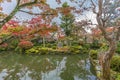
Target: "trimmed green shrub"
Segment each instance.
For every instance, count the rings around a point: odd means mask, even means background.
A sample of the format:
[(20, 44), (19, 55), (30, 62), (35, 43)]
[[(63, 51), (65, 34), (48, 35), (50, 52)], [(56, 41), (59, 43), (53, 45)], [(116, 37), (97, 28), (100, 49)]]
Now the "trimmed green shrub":
[(70, 54), (79, 54), (80, 53), (80, 49), (81, 51), (83, 47), (81, 46), (72, 46), (69, 48)]
[(117, 73), (116, 78), (115, 80), (120, 80), (120, 74), (118, 74)]
[(90, 50), (89, 54), (92, 59), (97, 59), (98, 51), (96, 50)]
[(4, 51), (8, 49), (8, 44), (6, 43), (4, 43), (0, 45), (0, 51)]
[(94, 40), (90, 47), (92, 48), (90, 49), (98, 49), (102, 46), (101, 45), (98, 41), (99, 40)]
[(90, 49), (90, 44), (87, 43), (83, 45), (84, 48), (89, 49)]
[(113, 71), (115, 71), (120, 72), (120, 56), (114, 56), (111, 61), (111, 62), (110, 66)]
[(120, 54), (120, 41), (117, 46), (117, 48), (116, 53)]

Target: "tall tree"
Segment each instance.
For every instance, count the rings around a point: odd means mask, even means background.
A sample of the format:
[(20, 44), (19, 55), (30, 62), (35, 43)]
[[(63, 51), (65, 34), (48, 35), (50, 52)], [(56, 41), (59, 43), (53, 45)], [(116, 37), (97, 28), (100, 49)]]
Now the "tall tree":
[[(112, 58), (115, 53), (117, 46), (117, 42), (119, 41), (120, 33), (120, 21), (118, 20), (117, 19), (118, 15), (117, 15), (116, 11), (118, 8), (119, 6), (120, 8), (120, 0), (90, 0), (92, 4), (92, 11), (96, 14), (97, 26), (101, 31), (103, 36), (104, 36), (104, 39), (108, 42), (109, 48), (108, 50), (101, 55), (100, 56), (101, 60), (100, 63), (101, 61), (102, 71), (102, 79), (100, 80), (113, 80), (111, 79), (110, 70), (110, 62)], [(111, 27), (111, 26), (115, 28), (114, 29), (111, 33), (107, 32), (106, 28)], [(109, 24), (113, 22), (115, 24)]]
[(61, 9), (62, 15), (61, 19), (60, 17), (61, 21), (60, 27), (63, 29), (64, 29), (65, 33), (66, 36), (70, 36), (71, 34), (72, 29), (74, 26), (73, 21), (74, 23), (75, 18), (74, 20), (74, 16), (71, 12), (70, 7), (66, 1), (65, 4), (64, 2)]

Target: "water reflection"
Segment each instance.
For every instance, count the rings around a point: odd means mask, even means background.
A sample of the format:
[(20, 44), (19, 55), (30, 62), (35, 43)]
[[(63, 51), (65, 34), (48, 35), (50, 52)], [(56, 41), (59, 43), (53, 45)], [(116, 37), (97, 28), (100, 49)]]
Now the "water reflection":
[(0, 56), (0, 80), (96, 80), (96, 78), (93, 74), (91, 70), (93, 70), (91, 65), (87, 56), (75, 55), (62, 56), (58, 55), (49, 55), (35, 56), (29, 55), (11, 54), (3, 54), (1, 55)]

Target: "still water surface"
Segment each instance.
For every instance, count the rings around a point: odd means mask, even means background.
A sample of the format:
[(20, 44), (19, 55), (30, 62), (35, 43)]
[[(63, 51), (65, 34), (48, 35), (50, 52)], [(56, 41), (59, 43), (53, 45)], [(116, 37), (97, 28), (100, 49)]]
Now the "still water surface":
[(14, 54), (6, 53), (4, 54), (0, 54), (0, 80), (97, 80), (95, 74), (94, 68), (91, 64), (89, 60), (88, 56), (82, 55), (40, 55), (42, 56), (34, 55), (26, 55)]

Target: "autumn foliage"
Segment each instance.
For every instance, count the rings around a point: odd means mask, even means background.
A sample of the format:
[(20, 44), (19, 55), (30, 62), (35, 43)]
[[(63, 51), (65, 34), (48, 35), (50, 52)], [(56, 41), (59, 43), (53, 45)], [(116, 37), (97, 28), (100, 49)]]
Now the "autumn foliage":
[(33, 43), (29, 41), (23, 40), (21, 40), (18, 45), (21, 49), (22, 48), (27, 49), (32, 47), (33, 45)]
[(53, 25), (46, 23), (45, 22), (42, 18), (43, 17), (39, 16), (34, 18), (33, 18), (29, 21), (26, 22), (26, 25), (21, 24), (17, 21), (13, 20), (11, 20), (8, 22), (1, 28), (0, 37), (2, 40), (7, 37), (10, 36), (14, 37), (13, 38), (13, 40), (17, 38), (18, 39), (19, 39), (18, 45), (20, 48), (27, 49), (33, 46), (33, 42), (30, 41), (34, 39), (34, 38), (36, 39), (38, 37), (48, 37), (52, 35), (52, 33), (57, 31), (58, 30), (57, 25)]

